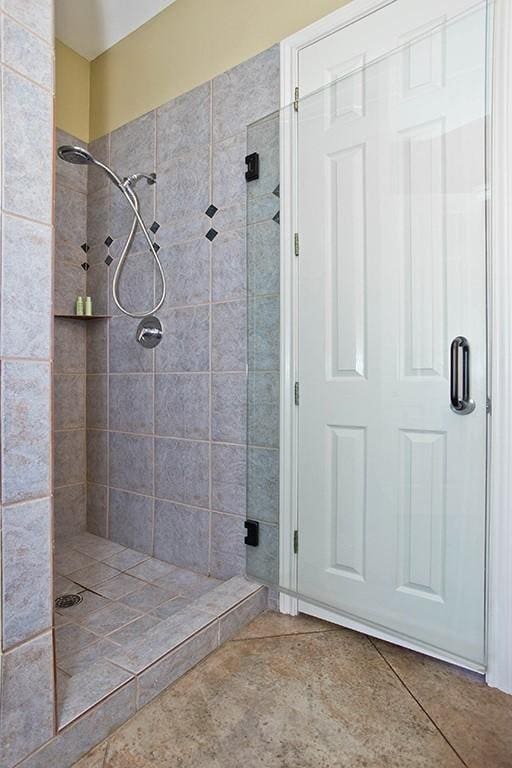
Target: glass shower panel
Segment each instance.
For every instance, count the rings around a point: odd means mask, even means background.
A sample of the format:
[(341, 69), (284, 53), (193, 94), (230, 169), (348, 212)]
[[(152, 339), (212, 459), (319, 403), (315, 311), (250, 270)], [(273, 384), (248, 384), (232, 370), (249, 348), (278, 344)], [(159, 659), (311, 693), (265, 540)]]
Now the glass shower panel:
[[(248, 368), (247, 391), (247, 529), (246, 565), (248, 575), (267, 584), (278, 584), (279, 575), (279, 454), (280, 300), (280, 215), (279, 137), (280, 114), (276, 112), (249, 126), (247, 133), (247, 155), (258, 154), (259, 178), (247, 182), (247, 330)], [(250, 545), (257, 537), (258, 546)]]

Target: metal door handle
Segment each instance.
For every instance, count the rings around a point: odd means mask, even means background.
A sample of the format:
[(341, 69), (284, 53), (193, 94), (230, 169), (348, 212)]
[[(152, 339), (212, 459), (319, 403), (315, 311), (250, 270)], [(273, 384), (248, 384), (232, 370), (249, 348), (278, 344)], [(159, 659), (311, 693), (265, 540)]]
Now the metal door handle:
[(465, 415), (471, 413), (475, 408), (475, 403), (470, 397), (470, 349), (468, 340), (462, 336), (457, 336), (452, 340), (450, 351), (450, 407), (456, 413), (460, 415)]

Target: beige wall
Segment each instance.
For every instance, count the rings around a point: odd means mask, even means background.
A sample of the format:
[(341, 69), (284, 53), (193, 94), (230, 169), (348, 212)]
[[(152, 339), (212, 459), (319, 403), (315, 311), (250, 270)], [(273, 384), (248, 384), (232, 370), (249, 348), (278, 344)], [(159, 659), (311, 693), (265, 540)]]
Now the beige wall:
[[(179, 0), (93, 61), (91, 67), (91, 94), (90, 139), (96, 138), (245, 60), (323, 16), (347, 3), (349, 0)], [(68, 130), (65, 125), (59, 123), (59, 127)]]
[(89, 142), (90, 96), (90, 63), (64, 44), (56, 40), (56, 123), (59, 128), (86, 142)]

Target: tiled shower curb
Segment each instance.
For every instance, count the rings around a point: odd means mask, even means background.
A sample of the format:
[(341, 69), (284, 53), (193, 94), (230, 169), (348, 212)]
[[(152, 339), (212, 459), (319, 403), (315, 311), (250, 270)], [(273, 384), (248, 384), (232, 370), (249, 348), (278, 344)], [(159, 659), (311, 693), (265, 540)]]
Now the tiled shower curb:
[(106, 738), (144, 706), (204, 658), (233, 636), (242, 627), (267, 608), (268, 598), (267, 588), (250, 582), (242, 577), (235, 577), (203, 595), (167, 620), (162, 622), (147, 633), (143, 642), (121, 652), (110, 660), (127, 672), (129, 679), (83, 714), (65, 725), (53, 739), (20, 763), (18, 768), (69, 768), (93, 747)]

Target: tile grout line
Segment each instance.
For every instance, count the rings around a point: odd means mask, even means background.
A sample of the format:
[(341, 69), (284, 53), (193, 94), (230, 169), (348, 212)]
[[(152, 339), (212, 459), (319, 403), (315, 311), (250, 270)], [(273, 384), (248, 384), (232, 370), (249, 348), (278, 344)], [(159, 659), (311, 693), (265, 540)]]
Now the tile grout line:
[(372, 637), (366, 635), (367, 638), (370, 644), (374, 649), (410, 696), (427, 717), (437, 731), (459, 759), (465, 768), (470, 768), (459, 752), (452, 744), (441, 728), (415, 695), (394, 667), (388, 660), (375, 643)]

